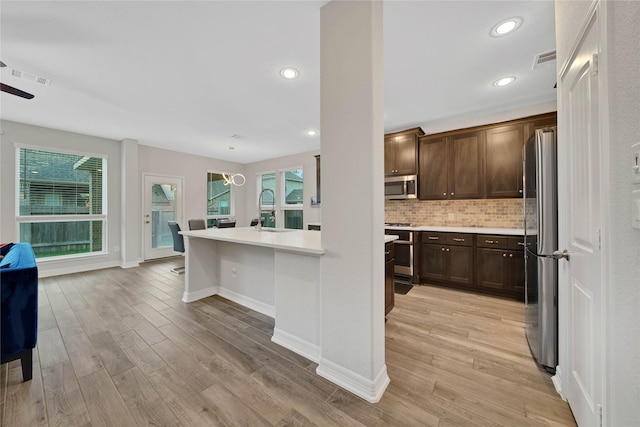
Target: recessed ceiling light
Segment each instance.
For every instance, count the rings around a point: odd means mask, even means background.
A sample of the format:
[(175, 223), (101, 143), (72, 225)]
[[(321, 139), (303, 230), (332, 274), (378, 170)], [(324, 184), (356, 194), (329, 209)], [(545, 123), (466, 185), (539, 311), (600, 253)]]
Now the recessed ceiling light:
[(307, 135), (310, 136), (314, 136), (318, 133), (314, 130), (309, 130), (308, 132), (307, 130)]
[(496, 37), (500, 37), (512, 32), (516, 30), (522, 24), (522, 19), (517, 17), (513, 17), (503, 21), (497, 24), (492, 28), (490, 32), (491, 36)]
[(495, 87), (501, 87), (506, 86), (512, 83), (516, 80), (516, 78), (512, 76), (508, 76), (510, 77), (504, 77), (495, 81), (491, 84)]
[(287, 67), (280, 70), (280, 76), (286, 79), (294, 79), (298, 77), (299, 76), (299, 72), (296, 68)]

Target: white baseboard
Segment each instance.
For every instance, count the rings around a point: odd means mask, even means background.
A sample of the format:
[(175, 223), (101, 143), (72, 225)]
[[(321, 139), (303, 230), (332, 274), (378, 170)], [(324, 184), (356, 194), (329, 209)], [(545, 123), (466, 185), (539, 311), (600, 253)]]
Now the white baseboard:
[(563, 394), (562, 392), (561, 371), (560, 366), (557, 366), (555, 375), (551, 377), (552, 382), (557, 392), (562, 398), (565, 402), (567, 400)]
[(120, 267), (124, 269), (133, 268), (137, 267), (140, 265), (139, 261), (133, 261), (129, 262), (121, 262)]
[[(38, 264), (38, 277), (42, 278), (47, 277), (91, 271), (109, 268), (117, 267), (121, 266), (118, 261), (109, 261), (98, 263), (93, 263), (82, 265), (61, 266), (55, 265), (53, 261), (50, 265), (45, 261)], [(55, 261), (56, 264), (64, 264), (64, 262)], [(70, 261), (66, 264), (71, 264), (76, 260)]]
[(359, 374), (330, 361), (326, 359), (320, 359), (318, 368), (316, 369), (316, 373), (343, 388), (372, 403), (376, 403), (380, 400), (390, 381), (387, 372), (386, 365), (383, 366), (376, 377), (372, 380), (366, 378)]
[(197, 291), (188, 293), (185, 291), (183, 294), (182, 302), (189, 303), (201, 299), (217, 294), (219, 290), (217, 286), (208, 287)]
[(275, 318), (275, 307), (254, 299), (238, 293), (223, 287), (220, 287), (217, 294), (232, 301), (265, 315), (270, 317)]
[(283, 331), (275, 327), (271, 341), (294, 352), (316, 363), (320, 360), (320, 347), (307, 341), (303, 340), (298, 337)]

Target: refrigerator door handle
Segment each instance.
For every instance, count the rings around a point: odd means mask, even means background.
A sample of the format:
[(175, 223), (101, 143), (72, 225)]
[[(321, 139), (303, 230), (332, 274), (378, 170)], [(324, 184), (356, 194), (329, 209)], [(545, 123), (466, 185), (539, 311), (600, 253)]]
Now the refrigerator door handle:
[(552, 258), (557, 259), (565, 259), (568, 261), (570, 261), (570, 256), (571, 252), (565, 249), (565, 250), (562, 251), (558, 250), (553, 252), (552, 254)]

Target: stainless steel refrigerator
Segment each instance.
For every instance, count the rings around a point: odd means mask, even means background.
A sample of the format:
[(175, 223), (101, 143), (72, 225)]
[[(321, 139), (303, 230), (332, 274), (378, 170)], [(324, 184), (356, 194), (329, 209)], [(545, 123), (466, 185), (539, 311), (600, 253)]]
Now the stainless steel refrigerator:
[(558, 248), (557, 223), (557, 127), (536, 130), (535, 134), (526, 142), (523, 150), (524, 194), (525, 260), (526, 279), (525, 284), (526, 334), (530, 349), (537, 363), (550, 372), (555, 372), (558, 359), (558, 307), (557, 303), (558, 263), (553, 254)]

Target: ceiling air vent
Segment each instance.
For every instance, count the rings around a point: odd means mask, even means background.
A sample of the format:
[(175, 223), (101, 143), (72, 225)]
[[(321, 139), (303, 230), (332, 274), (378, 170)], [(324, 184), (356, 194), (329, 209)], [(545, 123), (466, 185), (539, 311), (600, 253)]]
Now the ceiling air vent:
[(21, 70), (11, 69), (11, 75), (15, 77), (31, 81), (44, 86), (49, 86), (51, 82), (50, 78), (43, 77), (28, 73), (20, 71)]
[(556, 52), (555, 50), (547, 52), (538, 54), (537, 54), (534, 59), (533, 67), (532, 68), (534, 69), (549, 65), (550, 65), (551, 62), (556, 60)]

